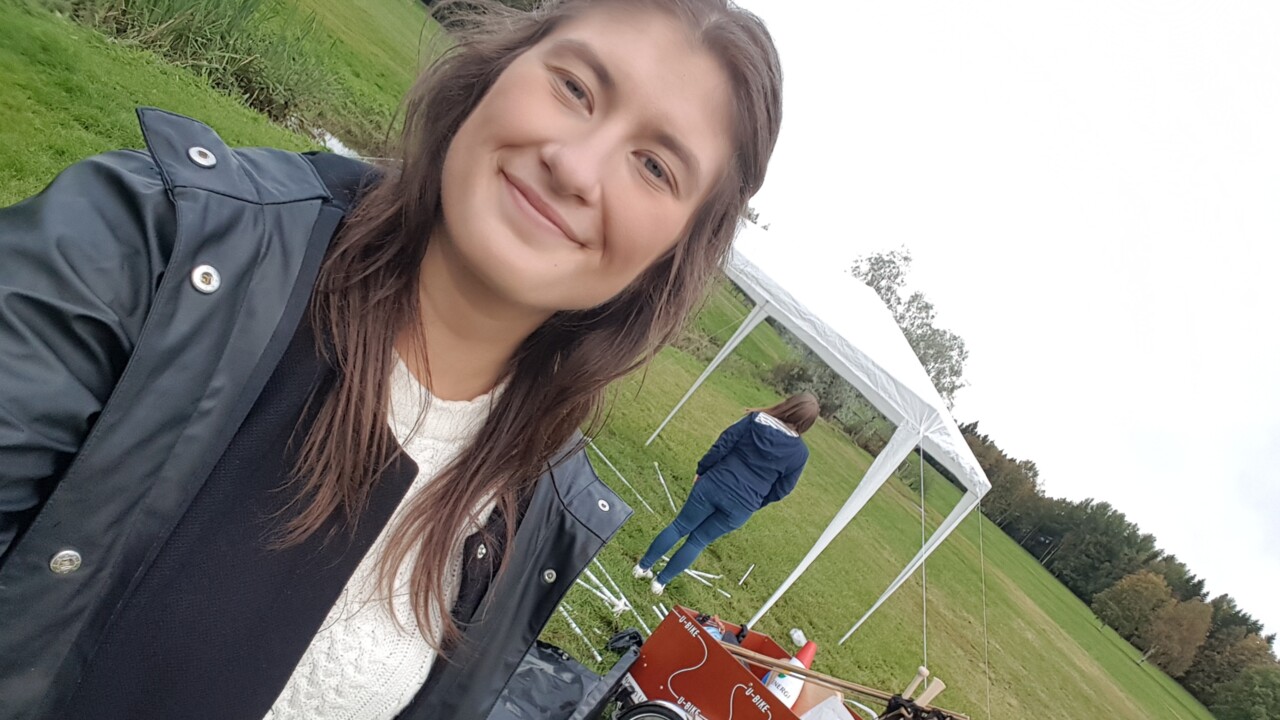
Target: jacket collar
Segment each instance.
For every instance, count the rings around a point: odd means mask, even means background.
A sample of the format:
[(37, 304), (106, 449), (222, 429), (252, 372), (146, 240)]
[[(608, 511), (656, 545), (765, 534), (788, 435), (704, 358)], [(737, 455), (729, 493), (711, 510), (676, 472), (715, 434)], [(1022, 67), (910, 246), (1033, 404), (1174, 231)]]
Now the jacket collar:
[(297, 153), (272, 153), (268, 158), (254, 152), (233, 152), (210, 127), (196, 120), (155, 108), (144, 107), (137, 110), (138, 119), (148, 148), (168, 189), (191, 188), (208, 191), (247, 202), (264, 205), (276, 205), (315, 199), (331, 200), (330, 193), (312, 165)]

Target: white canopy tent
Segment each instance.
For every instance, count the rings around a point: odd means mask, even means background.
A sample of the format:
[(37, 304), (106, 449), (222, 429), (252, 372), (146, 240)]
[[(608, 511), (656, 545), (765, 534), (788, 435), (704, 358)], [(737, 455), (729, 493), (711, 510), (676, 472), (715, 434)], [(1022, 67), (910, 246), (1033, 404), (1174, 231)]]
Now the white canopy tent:
[(806, 344), (896, 426), (895, 433), (809, 552), (747, 625), (755, 625), (863, 507), (914, 447), (920, 447), (959, 480), (966, 490), (960, 501), (888, 588), (841, 639), (841, 644), (913, 574), (990, 489), (990, 484), (935, 388), (885, 305), (873, 290), (849, 275), (829, 266), (797, 268), (794, 259), (784, 260), (787, 249), (778, 246), (782, 240), (746, 222), (737, 237), (727, 271), (729, 276), (757, 303), (725, 345), (646, 443), (651, 443), (693, 393), (746, 336), (767, 317), (773, 317)]

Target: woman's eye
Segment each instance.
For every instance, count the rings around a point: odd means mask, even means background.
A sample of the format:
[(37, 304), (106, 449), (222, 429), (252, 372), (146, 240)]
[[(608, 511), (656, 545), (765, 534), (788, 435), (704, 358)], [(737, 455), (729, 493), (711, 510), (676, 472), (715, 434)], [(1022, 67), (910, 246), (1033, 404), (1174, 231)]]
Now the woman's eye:
[(665, 169), (658, 161), (651, 157), (646, 157), (644, 160), (644, 166), (646, 171), (657, 180), (665, 182), (668, 180), (667, 174)]
[(587, 99), (587, 94), (582, 85), (572, 78), (564, 78), (563, 83), (566, 91), (574, 98), (580, 101)]

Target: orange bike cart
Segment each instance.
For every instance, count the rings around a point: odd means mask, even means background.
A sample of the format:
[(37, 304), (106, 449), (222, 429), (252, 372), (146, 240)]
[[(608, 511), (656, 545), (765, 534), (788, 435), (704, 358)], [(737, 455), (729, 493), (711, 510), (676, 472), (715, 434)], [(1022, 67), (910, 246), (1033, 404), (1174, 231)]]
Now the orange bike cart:
[[(761, 668), (749, 668), (725, 651), (707, 629), (697, 623), (698, 612), (676, 605), (640, 648), (640, 653), (621, 684), (631, 691), (633, 701), (664, 701), (677, 706), (691, 717), (711, 720), (798, 720), (797, 716), (784, 706), (766, 689), (763, 680), (766, 671)], [(784, 661), (792, 656), (766, 635), (749, 630), (740, 644), (743, 648)], [(741, 627), (721, 621), (726, 635), (739, 633)]]

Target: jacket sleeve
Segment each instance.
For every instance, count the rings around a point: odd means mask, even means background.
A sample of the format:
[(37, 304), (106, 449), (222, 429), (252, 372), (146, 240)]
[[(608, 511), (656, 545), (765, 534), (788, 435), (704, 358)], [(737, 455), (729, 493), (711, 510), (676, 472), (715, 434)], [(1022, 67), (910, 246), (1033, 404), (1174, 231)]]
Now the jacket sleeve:
[(697, 466), (697, 474), (702, 476), (726, 456), (729, 452), (749, 430), (754, 413), (749, 413), (725, 430), (699, 462)]
[(770, 491), (762, 500), (762, 507), (785, 498), (795, 487), (807, 463), (809, 453), (807, 447), (801, 445), (802, 451), (799, 455), (798, 462), (791, 467), (776, 480)]
[(134, 150), (97, 156), (67, 168), (40, 194), (0, 211), (0, 555), (1, 559), (37, 512), (81, 446), (122, 372), (138, 337), (174, 235), (174, 215), (165, 186), (149, 155)]

